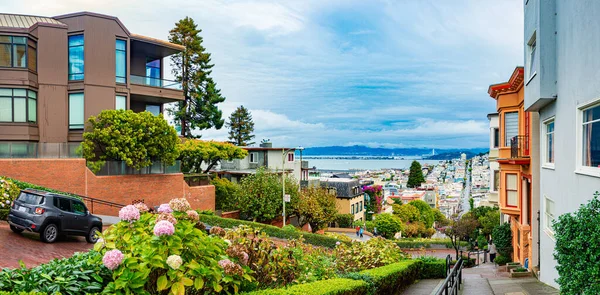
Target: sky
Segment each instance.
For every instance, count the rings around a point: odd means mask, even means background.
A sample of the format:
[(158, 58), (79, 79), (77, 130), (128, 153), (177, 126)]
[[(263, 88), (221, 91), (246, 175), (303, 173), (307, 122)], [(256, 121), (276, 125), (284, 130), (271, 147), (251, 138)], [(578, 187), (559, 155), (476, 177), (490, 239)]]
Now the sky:
[[(523, 64), (523, 0), (383, 0), (379, 1), (331, 0), (276, 1), (266, 0), (200, 0), (195, 1), (161, 0), (28, 0), (14, 1), (0, 0), (3, 12), (10, 13), (51, 16), (80, 11), (89, 11), (116, 16), (131, 32), (166, 40), (169, 31), (178, 20), (187, 16), (193, 18), (202, 31), (203, 45), (211, 55), (214, 66), (212, 75), (226, 100), (220, 107), (226, 119), (237, 106), (243, 105), (251, 111), (255, 125), (256, 143), (268, 138), (275, 146), (302, 146), (363, 145), (377, 147), (473, 148), (489, 146), (489, 124), (486, 114), (495, 112), (495, 101), (486, 93), (489, 85), (507, 81), (515, 67)], [(219, 130), (205, 130), (200, 133), (203, 139), (227, 140), (227, 128)]]

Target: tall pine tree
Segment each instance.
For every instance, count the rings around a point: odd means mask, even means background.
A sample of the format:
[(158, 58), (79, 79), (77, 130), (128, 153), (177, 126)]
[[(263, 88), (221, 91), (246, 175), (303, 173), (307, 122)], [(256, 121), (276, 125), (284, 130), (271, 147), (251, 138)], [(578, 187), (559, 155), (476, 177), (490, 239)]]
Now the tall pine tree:
[(201, 31), (190, 17), (186, 17), (178, 22), (170, 32), (169, 41), (186, 47), (183, 52), (173, 55), (171, 59), (173, 68), (173, 72), (177, 80), (181, 82), (185, 99), (169, 110), (175, 121), (181, 128), (181, 135), (187, 138), (193, 138), (192, 131), (196, 129), (201, 130), (212, 128), (220, 129), (223, 125), (222, 112), (218, 109), (217, 104), (222, 103), (225, 99), (210, 76), (212, 67), (210, 55), (202, 45), (203, 40), (200, 35)]
[(408, 177), (407, 187), (412, 188), (419, 187), (423, 182), (424, 184), (425, 180), (423, 175), (422, 168), (419, 162), (415, 160), (416, 161), (413, 161), (410, 167), (409, 178)]
[(252, 134), (254, 130), (254, 123), (251, 114), (247, 108), (246, 109), (243, 105), (239, 107), (230, 115), (229, 120), (226, 125), (229, 129), (229, 141), (238, 146), (248, 146), (254, 144), (254, 142), (249, 142), (256, 136)]

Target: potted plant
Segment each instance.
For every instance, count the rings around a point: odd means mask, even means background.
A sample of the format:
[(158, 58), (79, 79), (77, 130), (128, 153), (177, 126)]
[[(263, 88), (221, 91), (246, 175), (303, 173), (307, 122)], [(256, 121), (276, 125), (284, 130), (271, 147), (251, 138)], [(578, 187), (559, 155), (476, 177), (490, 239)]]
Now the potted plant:
[(519, 262), (509, 262), (507, 263), (506, 264), (507, 270), (511, 270), (521, 267), (521, 266)]
[(512, 278), (527, 277), (531, 276), (532, 272), (528, 269), (521, 267), (516, 267), (518, 268), (511, 269), (510, 272), (510, 277)]

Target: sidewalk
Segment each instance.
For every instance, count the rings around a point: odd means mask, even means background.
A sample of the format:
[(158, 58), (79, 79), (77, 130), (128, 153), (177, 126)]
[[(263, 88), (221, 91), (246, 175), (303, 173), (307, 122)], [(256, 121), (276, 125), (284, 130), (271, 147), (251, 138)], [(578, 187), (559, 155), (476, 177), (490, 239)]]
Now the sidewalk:
[(535, 277), (523, 278), (510, 278), (508, 272), (504, 271), (499, 271), (498, 267), (491, 263), (480, 264), (480, 266), (463, 270), (463, 287), (460, 294), (468, 295), (472, 294), (491, 295), (526, 295), (549, 294), (554, 294), (558, 295), (559, 291), (538, 281)]

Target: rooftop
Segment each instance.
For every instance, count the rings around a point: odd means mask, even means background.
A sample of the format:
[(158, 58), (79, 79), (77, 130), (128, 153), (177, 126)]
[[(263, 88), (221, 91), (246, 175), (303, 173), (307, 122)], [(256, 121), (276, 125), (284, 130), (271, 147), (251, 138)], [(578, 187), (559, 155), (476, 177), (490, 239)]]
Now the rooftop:
[(29, 28), (34, 25), (38, 23), (47, 23), (55, 25), (67, 26), (65, 24), (55, 19), (49, 17), (37, 16), (26, 15), (6, 14), (2, 13), (0, 16), (0, 27), (11, 28)]

